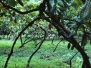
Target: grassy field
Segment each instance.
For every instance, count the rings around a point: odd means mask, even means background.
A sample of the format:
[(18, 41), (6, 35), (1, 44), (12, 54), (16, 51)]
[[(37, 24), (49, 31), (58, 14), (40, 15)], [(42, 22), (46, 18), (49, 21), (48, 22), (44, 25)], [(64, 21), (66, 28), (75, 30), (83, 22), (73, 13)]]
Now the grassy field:
[[(42, 46), (40, 50), (34, 55), (30, 63), (31, 68), (70, 68), (69, 64), (68, 62), (73, 55), (78, 51), (74, 49), (75, 50), (71, 50), (69, 49), (68, 51), (67, 46), (68, 42), (63, 43), (63, 42), (60, 43), (56, 51), (54, 52), (52, 51), (56, 48), (55, 47), (59, 41), (57, 39), (56, 41), (55, 39), (54, 44), (55, 45), (51, 44), (51, 41), (45, 41)], [(19, 48), (20, 44), (21, 45), (19, 40), (18, 40), (15, 46), (13, 55), (12, 56), (10, 59), (9, 64), (8, 62), (8, 67), (6, 68), (25, 68), (27, 63), (27, 61), (29, 57), (33, 52), (36, 48), (35, 49), (34, 42), (32, 41), (27, 44), (22, 48)], [(10, 51), (10, 49), (12, 45), (13, 41), (7, 40), (0, 40), (0, 68), (3, 68), (4, 65), (8, 55)], [(72, 68), (81, 68), (81, 64), (82, 60), (81, 55), (78, 53), (74, 58), (72, 61)], [(88, 48), (87, 52), (90, 56), (90, 53), (91, 49), (89, 49)], [(90, 47), (88, 43), (88, 47), (87, 45), (86, 50), (89, 46)]]

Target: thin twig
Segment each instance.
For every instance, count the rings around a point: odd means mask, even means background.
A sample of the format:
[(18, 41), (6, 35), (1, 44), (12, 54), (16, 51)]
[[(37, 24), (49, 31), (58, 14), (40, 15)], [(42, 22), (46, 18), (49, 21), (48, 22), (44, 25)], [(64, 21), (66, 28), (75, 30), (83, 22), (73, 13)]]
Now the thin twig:
[(56, 50), (61, 41), (59, 41), (59, 43), (58, 43), (53, 51), (54, 53)]
[(71, 62), (74, 57), (79, 53), (79, 51), (75, 53), (72, 57), (69, 62), (70, 62), (70, 68), (72, 68), (72, 63)]
[(44, 41), (45, 41), (46, 37), (46, 33), (45, 28), (44, 30), (41, 26), (40, 28), (44, 31), (44, 34), (45, 32), (44, 37), (37, 49), (35, 50), (29, 58), (27, 62), (26, 68), (30, 67), (29, 66), (29, 64), (32, 58), (40, 48)]

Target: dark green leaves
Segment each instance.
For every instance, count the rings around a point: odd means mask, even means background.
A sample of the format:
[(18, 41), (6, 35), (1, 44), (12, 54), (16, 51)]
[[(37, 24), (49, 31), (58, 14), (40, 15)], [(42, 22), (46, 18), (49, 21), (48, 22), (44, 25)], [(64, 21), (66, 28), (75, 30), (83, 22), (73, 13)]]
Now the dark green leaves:
[(16, 5), (16, 1), (14, 0), (6, 0), (6, 3), (10, 5), (11, 6), (15, 6)]
[(16, 2), (16, 0), (8, 0), (4, 1), (9, 5), (14, 7), (16, 4), (18, 3), (17, 2), (21, 5), (22, 7), (23, 5), (23, 4), (21, 0), (17, 0), (18, 1)]

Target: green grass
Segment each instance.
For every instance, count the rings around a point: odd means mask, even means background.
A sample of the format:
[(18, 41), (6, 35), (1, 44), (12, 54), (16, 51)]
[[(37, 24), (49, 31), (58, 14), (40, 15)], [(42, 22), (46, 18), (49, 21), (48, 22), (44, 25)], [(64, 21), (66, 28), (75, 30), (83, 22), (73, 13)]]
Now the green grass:
[[(42, 46), (40, 50), (34, 55), (30, 63), (30, 66), (33, 68), (70, 68), (69, 64), (65, 63), (70, 60), (70, 59), (77, 51), (74, 49), (73, 51), (69, 49), (68, 51), (67, 46), (68, 42), (65, 42), (65, 44), (62, 42), (60, 43), (56, 51), (54, 53), (53, 51), (56, 45), (56, 44), (60, 41), (56, 40), (54, 41), (54, 45), (51, 44), (51, 41), (45, 41)], [(29, 44), (26, 44), (23, 48), (19, 48), (20, 44), (21, 45), (19, 40), (18, 40), (15, 46), (13, 55), (12, 56), (9, 61), (8, 66), (7, 68), (25, 68), (25, 67), (27, 63), (27, 61), (29, 57), (33, 52), (36, 48), (35, 49), (34, 43), (33, 41), (28, 43)], [(10, 51), (11, 46), (12, 48), (13, 41), (7, 40), (1, 40), (0, 43), (0, 68), (3, 68), (4, 65), (8, 55)], [(72, 64), (73, 68), (81, 68), (81, 64), (82, 60), (81, 55), (78, 53), (72, 61)], [(85, 47), (87, 48), (90, 46)], [(89, 52), (88, 54), (90, 54)], [(90, 53), (90, 50), (89, 51)]]

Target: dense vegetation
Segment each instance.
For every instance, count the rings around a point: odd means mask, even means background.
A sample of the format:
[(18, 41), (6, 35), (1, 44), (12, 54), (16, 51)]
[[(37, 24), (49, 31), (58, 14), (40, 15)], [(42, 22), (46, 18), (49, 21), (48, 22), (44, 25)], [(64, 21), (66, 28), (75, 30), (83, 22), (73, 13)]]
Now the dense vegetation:
[[(87, 0), (25, 0), (1, 0), (0, 3), (0, 30), (1, 40), (3, 35), (3, 39), (4, 37), (5, 39), (7, 34), (7, 39), (12, 40), (14, 41), (12, 45), (11, 49), (5, 62), (4, 68), (7, 68), (8, 64), (10, 59), (13, 55), (16, 42), (20, 39), (21, 46), (18, 48), (26, 47), (26, 43), (27, 45), (30, 41), (34, 41), (36, 50), (32, 53), (27, 62), (26, 67), (27, 68), (31, 67), (31, 63), (30, 62), (32, 58), (38, 51), (40, 49), (44, 42), (45, 41), (51, 40), (52, 41), (52, 45), (55, 41), (54, 40), (64, 41), (64, 39), (67, 43), (66, 45), (69, 50), (71, 50), (75, 51), (76, 48), (77, 52), (69, 61), (70, 68), (72, 67), (72, 60), (79, 52), (82, 57), (80, 57), (84, 60), (81, 63), (82, 66), (80, 67), (85, 68), (91, 68), (90, 64), (90, 60), (89, 52), (88, 52), (85, 50), (87, 45), (86, 44), (90, 43), (91, 45), (91, 20), (90, 22), (91, 15), (90, 10), (91, 12), (90, 6), (91, 8), (91, 1)], [(58, 47), (59, 42), (60, 43), (59, 41), (56, 47), (55, 45), (55, 49), (54, 52), (58, 48), (63, 49), (60, 47)], [(25, 48), (24, 50), (26, 50)], [(42, 52), (41, 50), (40, 52)]]

